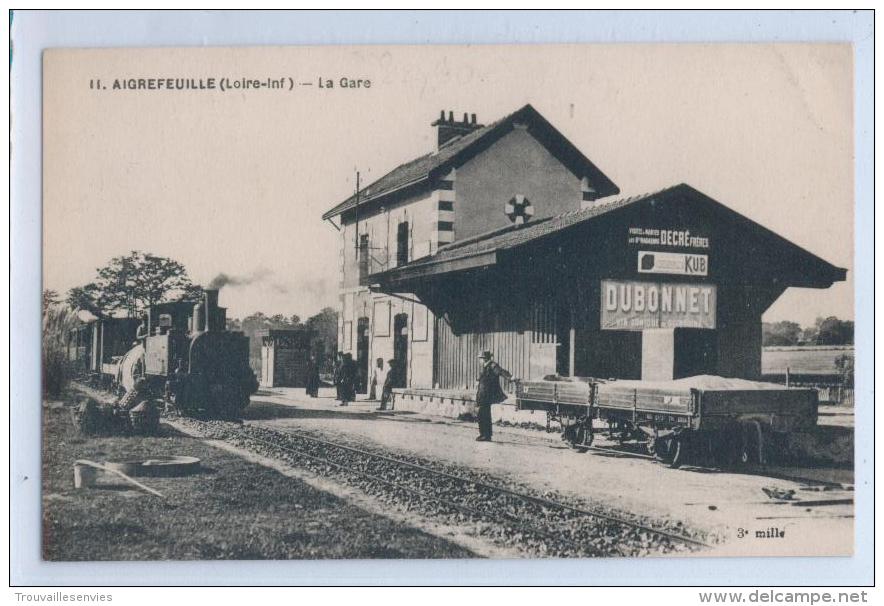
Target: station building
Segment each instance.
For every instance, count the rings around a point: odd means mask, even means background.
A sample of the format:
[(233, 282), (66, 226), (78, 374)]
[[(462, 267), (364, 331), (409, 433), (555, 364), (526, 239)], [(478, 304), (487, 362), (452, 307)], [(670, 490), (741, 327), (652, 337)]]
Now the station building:
[(371, 360), (394, 358), (405, 368), (400, 387), (455, 389), (471, 388), (477, 377), (480, 351), (489, 350), (515, 376), (531, 380), (552, 374), (609, 378), (663, 380), (701, 374), (757, 379), (761, 376), (761, 315), (789, 287), (826, 288), (845, 278), (845, 272), (683, 183), (642, 197), (618, 198), (619, 188), (529, 104), (513, 113), (487, 126), (477, 123), (475, 115), (458, 120), (444, 113), (434, 122), (438, 141), (435, 151), (400, 166), (322, 215), (340, 228), (340, 289), (339, 351), (352, 353), (365, 377)]

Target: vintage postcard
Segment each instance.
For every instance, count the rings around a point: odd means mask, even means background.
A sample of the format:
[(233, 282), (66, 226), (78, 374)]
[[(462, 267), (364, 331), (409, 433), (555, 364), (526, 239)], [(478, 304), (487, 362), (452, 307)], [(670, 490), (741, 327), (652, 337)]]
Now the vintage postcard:
[(854, 550), (854, 312), (853, 53), (849, 44), (625, 44), (621, 45), (373, 46), (105, 49), (49, 49), (43, 55), (43, 334), (42, 557), (50, 561), (671, 557), (714, 556), (850, 556)]

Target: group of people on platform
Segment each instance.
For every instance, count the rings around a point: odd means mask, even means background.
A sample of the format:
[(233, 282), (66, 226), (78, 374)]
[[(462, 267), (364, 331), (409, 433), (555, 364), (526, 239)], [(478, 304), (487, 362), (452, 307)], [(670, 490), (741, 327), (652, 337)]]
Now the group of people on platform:
[[(371, 370), (368, 399), (377, 400), (380, 393), (380, 405), (378, 410), (386, 410), (390, 404), (392, 396), (392, 389), (399, 384), (399, 370), (400, 366), (395, 359), (390, 359), (385, 363), (383, 358), (377, 358), (375, 365)], [(360, 378), (357, 365), (350, 353), (338, 353), (335, 362), (333, 376), (333, 381), (336, 391), (336, 398), (339, 402), (339, 406), (346, 406), (356, 399), (357, 384)], [(318, 365), (315, 356), (311, 356), (307, 366), (306, 393), (309, 397), (318, 397), (318, 391), (321, 384)]]
[[(477, 380), (476, 404), (478, 408), (479, 435), (476, 441), (491, 441), (492, 435), (491, 405), (505, 401), (506, 395), (501, 388), (500, 379), (512, 380), (512, 375), (493, 360), (491, 351), (484, 351), (479, 357), (482, 361), (482, 368)], [(368, 400), (377, 400), (380, 388), (380, 405), (377, 410), (386, 410), (391, 402), (393, 388), (402, 384), (400, 380), (401, 366), (396, 359), (388, 359), (385, 365), (383, 358), (378, 358), (373, 366), (368, 386)], [(336, 398), (339, 402), (339, 406), (346, 406), (356, 398), (357, 383), (360, 373), (351, 353), (338, 353), (335, 361), (333, 379), (336, 390)], [(311, 357), (307, 371), (306, 392), (309, 397), (317, 397), (320, 384), (319, 369), (315, 357)]]

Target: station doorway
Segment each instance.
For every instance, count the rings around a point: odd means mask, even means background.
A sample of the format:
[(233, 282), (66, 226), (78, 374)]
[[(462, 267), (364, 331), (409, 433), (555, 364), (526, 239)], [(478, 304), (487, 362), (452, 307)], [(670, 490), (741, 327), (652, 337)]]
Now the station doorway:
[(574, 353), (572, 345), (573, 340), (572, 336), (573, 316), (570, 306), (562, 305), (557, 309), (556, 316), (556, 374), (560, 376), (571, 376), (574, 370), (573, 361), (572, 363)]
[(356, 392), (361, 393), (366, 393), (367, 389), (369, 369), (369, 319), (366, 317), (359, 317), (357, 322), (356, 358), (357, 370)]
[(394, 327), (393, 356), (396, 362), (396, 371), (394, 374), (393, 387), (405, 387), (407, 379), (408, 341), (408, 314), (401, 313), (394, 316)]

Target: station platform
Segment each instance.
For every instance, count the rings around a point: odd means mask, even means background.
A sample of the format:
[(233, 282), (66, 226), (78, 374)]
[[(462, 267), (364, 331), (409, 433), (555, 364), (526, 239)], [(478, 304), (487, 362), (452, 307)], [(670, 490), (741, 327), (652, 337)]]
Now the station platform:
[[(261, 388), (253, 398), (284, 405), (295, 405), (312, 409), (339, 409), (350, 414), (384, 414), (390, 416), (408, 416), (411, 420), (434, 423), (448, 423), (475, 426), (477, 411), (474, 393), (464, 390), (438, 390), (414, 388), (394, 389), (393, 407), (386, 411), (378, 411), (380, 400), (368, 400), (366, 395), (357, 393), (357, 400), (344, 407), (338, 406), (333, 388), (320, 389), (318, 398), (308, 398), (302, 388)], [(852, 465), (854, 449), (854, 407), (819, 406), (818, 430), (813, 433), (793, 435), (789, 447), (802, 458), (815, 461), (816, 465), (841, 467)], [(540, 411), (517, 410), (514, 396), (506, 401), (491, 407), (495, 433), (552, 442), (561, 445), (559, 424), (548, 425), (546, 415)]]

